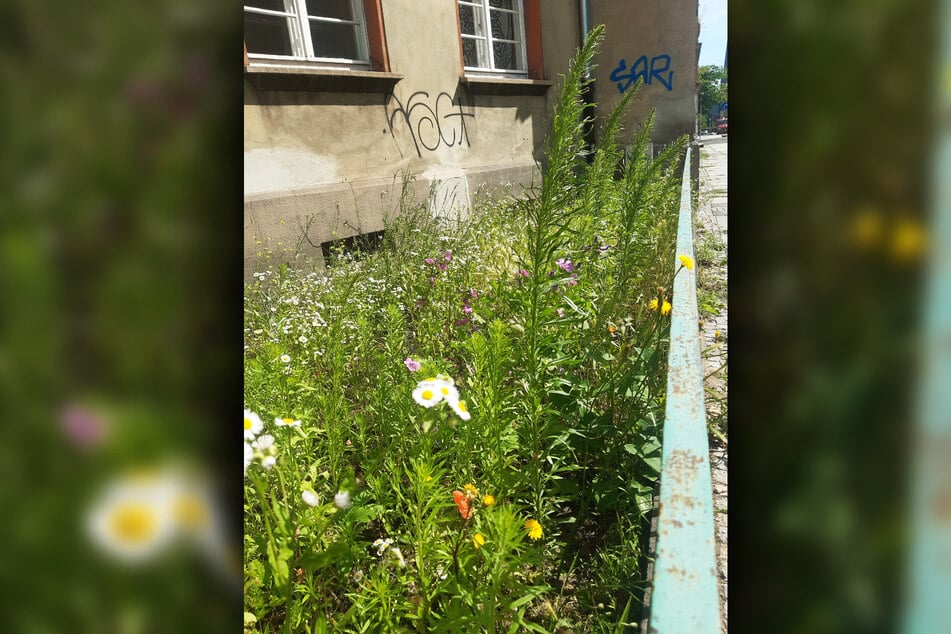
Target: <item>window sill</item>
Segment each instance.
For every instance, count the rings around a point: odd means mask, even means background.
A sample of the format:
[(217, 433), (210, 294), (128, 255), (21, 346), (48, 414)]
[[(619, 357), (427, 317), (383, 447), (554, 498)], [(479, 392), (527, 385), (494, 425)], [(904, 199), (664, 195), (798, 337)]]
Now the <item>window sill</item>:
[(461, 81), (466, 84), (471, 94), (478, 95), (544, 95), (554, 83), (554, 81), (519, 78), (514, 78), (479, 76), (463, 76)]
[(308, 91), (366, 93), (389, 93), (403, 77), (399, 74), (384, 72), (298, 67), (278, 67), (251, 65), (245, 67), (245, 77), (256, 87), (261, 90)]

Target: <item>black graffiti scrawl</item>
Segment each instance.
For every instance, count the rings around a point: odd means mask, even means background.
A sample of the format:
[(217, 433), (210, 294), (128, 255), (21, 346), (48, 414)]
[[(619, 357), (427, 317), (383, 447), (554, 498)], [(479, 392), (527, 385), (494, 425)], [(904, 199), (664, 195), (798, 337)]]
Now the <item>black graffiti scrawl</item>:
[(435, 151), (440, 145), (453, 146), (470, 145), (466, 123), (466, 118), (475, 118), (474, 112), (465, 112), (461, 97), (456, 101), (447, 92), (440, 92), (432, 98), (427, 91), (417, 91), (410, 96), (405, 104), (395, 95), (390, 96), (391, 101), (387, 107), (388, 123), (391, 134), (394, 133), (394, 121), (403, 120), (412, 137), (418, 156), (422, 157), (422, 150)]

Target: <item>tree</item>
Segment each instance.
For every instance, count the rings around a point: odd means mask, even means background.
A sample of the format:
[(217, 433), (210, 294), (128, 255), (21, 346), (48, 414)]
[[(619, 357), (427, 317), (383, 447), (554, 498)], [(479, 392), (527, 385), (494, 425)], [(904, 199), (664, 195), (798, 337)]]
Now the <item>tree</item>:
[(699, 110), (700, 128), (710, 128), (710, 118), (714, 110), (718, 111), (720, 104), (727, 101), (727, 85), (725, 81), (727, 77), (727, 70), (717, 65), (700, 66), (698, 71), (699, 91)]

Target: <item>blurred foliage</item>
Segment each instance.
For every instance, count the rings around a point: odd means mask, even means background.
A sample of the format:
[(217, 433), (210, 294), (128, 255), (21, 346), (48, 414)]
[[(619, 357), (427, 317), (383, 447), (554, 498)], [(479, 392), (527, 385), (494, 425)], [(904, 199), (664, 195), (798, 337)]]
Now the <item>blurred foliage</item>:
[[(194, 562), (163, 562), (153, 574), (115, 570), (92, 557), (77, 523), (85, 497), (120, 468), (142, 466), (173, 458), (208, 467), (221, 419), (238, 401), (231, 393), (240, 389), (240, 350), (230, 351), (225, 340), (229, 322), (236, 342), (241, 318), (226, 284), (240, 285), (240, 234), (236, 161), (221, 167), (222, 152), (239, 157), (239, 74), (227, 81), (223, 71), (237, 63), (241, 43), (239, 8), (222, 2), (138, 4), (112, 2), (64, 3), (11, 1), (0, 6), (0, 79), (5, 87), (0, 114), (5, 124), (0, 161), (0, 283), (5, 301), (0, 322), (0, 393), (8, 411), (16, 414), (0, 453), (3, 508), (22, 510), (4, 522), (4, 570), (0, 578), (10, 600), (2, 618), (8, 631), (211, 631), (233, 613), (237, 625), (237, 593), (228, 601), (222, 584), (207, 585), (191, 573)], [(66, 413), (79, 407), (92, 410), (107, 423), (103, 437), (78, 443)], [(238, 474), (236, 444), (232, 471)]]
[(731, 532), (741, 537), (752, 569), (734, 568), (731, 584), (752, 595), (737, 618), (750, 632), (852, 632), (895, 631), (902, 604), (911, 385), (916, 373), (915, 332), (919, 316), (921, 263), (927, 251), (928, 160), (939, 21), (931, 4), (892, 1), (827, 3), (811, 1), (735, 2), (731, 5), (731, 189), (732, 263), (746, 263), (731, 270), (731, 324), (734, 336), (731, 393), (744, 395), (731, 409), (731, 497), (755, 500), (755, 514), (731, 523)]
[(712, 128), (716, 122), (716, 116), (712, 113), (719, 113), (719, 105), (727, 101), (727, 70), (717, 65), (708, 65), (698, 68), (699, 93), (698, 97), (699, 101), (698, 115), (701, 129)]

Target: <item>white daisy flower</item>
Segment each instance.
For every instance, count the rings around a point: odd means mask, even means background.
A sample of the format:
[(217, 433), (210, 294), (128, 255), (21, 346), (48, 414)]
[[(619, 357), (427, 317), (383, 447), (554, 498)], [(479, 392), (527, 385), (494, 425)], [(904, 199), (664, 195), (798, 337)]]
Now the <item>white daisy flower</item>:
[(274, 424), (279, 427), (298, 427), (302, 424), (300, 420), (296, 420), (291, 418), (278, 418), (280, 417), (274, 419)]
[(467, 421), (471, 419), (471, 415), (469, 412), (465, 401), (457, 399), (456, 401), (450, 401), (450, 405), (458, 417), (462, 419), (463, 421)]
[(443, 381), (443, 384), (439, 387), (443, 399), (447, 401), (451, 405), (459, 401), (459, 393), (450, 380), (448, 381)]
[(245, 440), (254, 440), (257, 435), (263, 430), (263, 423), (258, 415), (249, 410), (245, 409), (244, 412), (244, 436)]
[(276, 456), (268, 455), (261, 460), (261, 464), (264, 469), (269, 469), (273, 467), (276, 463)]
[(319, 504), (319, 498), (313, 491), (309, 490), (303, 490), (302, 493), (302, 498), (305, 503), (309, 506), (314, 507)]
[(89, 536), (103, 552), (127, 563), (141, 563), (153, 558), (167, 547), (175, 536), (176, 526), (172, 505), (175, 489), (165, 478), (132, 476), (122, 479), (110, 485), (90, 510), (86, 519)]
[(334, 499), (334, 503), (337, 508), (341, 509), (345, 509), (349, 507), (351, 502), (350, 499), (350, 493), (345, 491), (340, 491), (335, 495)]
[(244, 470), (245, 476), (248, 468), (252, 462), (254, 457), (254, 451), (252, 447), (246, 441), (244, 444)]
[(364, 577), (364, 573), (361, 569), (357, 569), (353, 574), (353, 578), (354, 582), (358, 583), (362, 582), (362, 581)]
[(280, 360), (284, 363), (289, 363), (291, 362), (291, 358), (289, 354), (285, 354), (281, 355)]
[(210, 547), (220, 537), (221, 525), (221, 518), (212, 493), (207, 483), (187, 474), (182, 474), (175, 477), (177, 484), (174, 496), (171, 502), (173, 518), (179, 530), (199, 543)]
[(308, 339), (305, 335), (300, 335), (302, 336), (298, 337), (298, 342), (302, 344), (307, 344), (309, 340)]
[(443, 393), (442, 389), (446, 384), (441, 379), (431, 378), (419, 382), (416, 389), (412, 393), (413, 399), (420, 405), (427, 408), (430, 408), (438, 404), (443, 398)]

